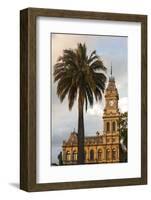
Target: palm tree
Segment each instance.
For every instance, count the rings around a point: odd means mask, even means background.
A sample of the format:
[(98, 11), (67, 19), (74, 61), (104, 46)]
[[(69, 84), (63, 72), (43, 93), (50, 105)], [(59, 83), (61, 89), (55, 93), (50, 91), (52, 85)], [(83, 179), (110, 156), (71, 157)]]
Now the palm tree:
[(88, 57), (86, 45), (79, 43), (76, 49), (72, 50), (73, 49), (65, 49), (63, 52), (63, 56), (59, 57), (57, 62), (54, 66), (54, 82), (57, 82), (57, 95), (62, 103), (66, 96), (68, 97), (69, 106), (69, 110), (71, 110), (76, 100), (78, 101), (78, 135), (77, 133), (78, 141), (78, 164), (84, 164), (84, 104), (87, 112), (88, 104), (93, 107), (94, 97), (96, 101), (102, 100), (102, 94), (105, 89), (106, 78), (105, 74), (106, 68), (101, 60), (97, 54), (96, 56), (96, 51), (93, 51)]

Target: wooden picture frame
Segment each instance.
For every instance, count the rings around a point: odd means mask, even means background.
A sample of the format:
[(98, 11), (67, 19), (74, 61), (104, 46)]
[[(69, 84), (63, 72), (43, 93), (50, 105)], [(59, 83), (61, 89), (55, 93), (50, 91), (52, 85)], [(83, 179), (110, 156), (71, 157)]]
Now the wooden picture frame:
[[(115, 186), (136, 185), (147, 184), (147, 15), (124, 14), (112, 13), (94, 12), (82, 11), (60, 10), (49, 9), (32, 8), (28, 8), (20, 11), (20, 17), (20, 189), (31, 192), (36, 191), (59, 190), (71, 189), (92, 188)], [(77, 19), (102, 20), (118, 21), (125, 22), (141, 22), (141, 177), (139, 178), (111, 179), (113, 180), (99, 180), (79, 181), (73, 182), (72, 180), (69, 182), (47, 183), (36, 183), (36, 18), (40, 16), (49, 17), (55, 17)]]

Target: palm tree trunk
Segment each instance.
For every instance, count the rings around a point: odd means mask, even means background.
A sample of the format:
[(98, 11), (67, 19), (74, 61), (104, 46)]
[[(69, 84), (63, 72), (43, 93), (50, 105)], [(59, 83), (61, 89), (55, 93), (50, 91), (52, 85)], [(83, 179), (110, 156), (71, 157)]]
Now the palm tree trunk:
[(84, 164), (84, 117), (83, 113), (84, 101), (82, 97), (83, 96), (79, 94), (78, 105), (78, 164)]

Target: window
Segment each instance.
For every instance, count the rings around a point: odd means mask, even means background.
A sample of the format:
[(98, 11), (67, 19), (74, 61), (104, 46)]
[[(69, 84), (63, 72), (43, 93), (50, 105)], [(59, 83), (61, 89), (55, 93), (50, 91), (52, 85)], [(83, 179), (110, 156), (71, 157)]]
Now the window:
[(66, 160), (69, 161), (70, 161), (70, 152), (68, 150), (66, 153)]
[(116, 142), (116, 138), (113, 138), (112, 141), (114, 144)]
[(110, 151), (111, 150), (107, 149), (106, 154), (106, 159), (109, 160), (110, 160)]
[(77, 159), (77, 152), (75, 150), (73, 153), (73, 160), (76, 161)]
[(86, 160), (86, 151), (84, 151), (84, 160)]
[(103, 138), (101, 138), (103, 137), (99, 138), (99, 142), (102, 143), (103, 143)]
[(94, 160), (94, 151), (92, 149), (90, 152), (90, 160)]
[(98, 151), (98, 160), (101, 161), (102, 159), (102, 150), (100, 148)]
[(116, 130), (116, 125), (114, 121), (112, 124), (112, 131), (115, 132)]
[(107, 122), (106, 127), (107, 132), (111, 131), (110, 130), (110, 124), (111, 123)]
[(107, 139), (107, 143), (111, 142), (110, 141), (110, 139)]
[(116, 160), (116, 150), (114, 149), (112, 149), (112, 159), (115, 160)]

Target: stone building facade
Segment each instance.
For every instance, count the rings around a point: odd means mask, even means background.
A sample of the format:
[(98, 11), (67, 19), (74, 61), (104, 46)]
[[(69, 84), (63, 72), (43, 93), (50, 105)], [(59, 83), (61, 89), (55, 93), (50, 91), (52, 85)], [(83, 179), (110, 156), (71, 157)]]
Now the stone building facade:
[[(105, 106), (103, 116), (103, 131), (102, 133), (98, 132), (93, 136), (91, 136), (85, 137), (85, 142), (84, 146), (85, 152), (85, 164), (96, 163), (115, 163), (120, 161), (119, 149), (120, 149), (119, 125), (119, 120), (120, 114), (118, 106), (119, 95), (116, 86), (114, 77), (113, 77), (111, 73), (107, 87), (105, 91)], [(62, 161), (64, 165), (78, 164), (77, 163), (77, 157), (78, 151), (77, 142), (77, 134), (74, 130), (70, 135), (68, 139), (65, 141), (63, 141), (62, 150)]]

